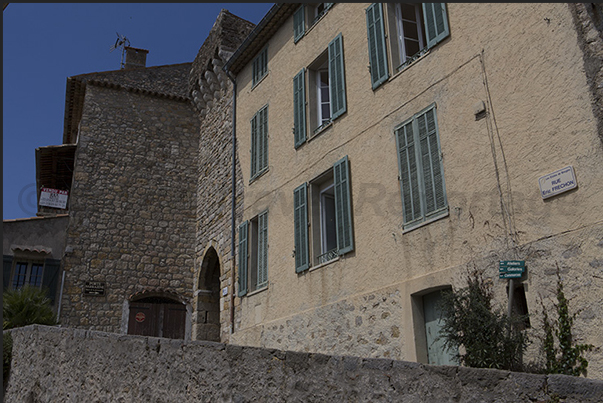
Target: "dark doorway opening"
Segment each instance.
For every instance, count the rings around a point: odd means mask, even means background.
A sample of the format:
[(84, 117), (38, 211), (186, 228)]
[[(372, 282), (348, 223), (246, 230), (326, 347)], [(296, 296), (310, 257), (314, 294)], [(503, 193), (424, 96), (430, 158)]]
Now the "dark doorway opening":
[(186, 308), (184, 304), (169, 298), (153, 296), (140, 299), (130, 302), (128, 326), (128, 334), (179, 339), (185, 339), (186, 315)]
[(212, 246), (206, 253), (202, 263), (198, 287), (197, 310), (197, 340), (220, 341), (220, 265), (217, 253)]

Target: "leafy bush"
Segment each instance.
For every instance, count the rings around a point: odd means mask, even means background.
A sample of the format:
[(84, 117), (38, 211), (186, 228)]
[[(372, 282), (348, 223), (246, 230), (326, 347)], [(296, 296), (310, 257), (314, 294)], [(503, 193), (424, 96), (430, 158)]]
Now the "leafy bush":
[(12, 357), (12, 338), (11, 334), (7, 332), (3, 334), (3, 380), (5, 384), (10, 370), (11, 361)]
[(521, 370), (523, 355), (527, 347), (528, 339), (525, 333), (518, 325), (524, 321), (525, 317), (516, 315), (509, 318), (503, 310), (493, 308), (492, 304), (493, 294), (490, 285), (484, 281), (483, 272), (476, 269), (467, 275), (467, 286), (457, 290), (443, 292), (441, 305), (443, 326), (440, 332), (440, 337), (444, 338), (446, 347), (454, 351), (460, 351), (459, 347), (463, 347), (466, 353), (457, 355), (457, 360), (463, 365), (480, 368), (491, 368), (511, 370)]
[(541, 304), (543, 308), (543, 326), (545, 335), (543, 339), (542, 348), (546, 360), (545, 369), (545, 373), (572, 375), (574, 376), (587, 375), (587, 371), (588, 361), (583, 356), (584, 353), (594, 348), (594, 346), (589, 344), (574, 344), (572, 330), (574, 319), (579, 312), (569, 315), (569, 302), (565, 296), (563, 290), (563, 283), (559, 271), (557, 266), (557, 285), (556, 294), (557, 304), (554, 304), (558, 318), (551, 321), (541, 297)]
[(9, 329), (33, 324), (54, 325), (58, 323), (50, 305), (50, 301), (47, 297), (45, 291), (38, 288), (27, 286), (14, 290), (6, 290), (3, 295), (3, 329)]

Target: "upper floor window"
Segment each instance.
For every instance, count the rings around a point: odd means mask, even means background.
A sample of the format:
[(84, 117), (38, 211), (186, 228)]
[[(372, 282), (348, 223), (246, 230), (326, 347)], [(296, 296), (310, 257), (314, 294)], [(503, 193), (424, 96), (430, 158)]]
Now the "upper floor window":
[(254, 59), (252, 69), (253, 67), (252, 78), (252, 86), (255, 86), (263, 77), (267, 75), (268, 71), (267, 64), (268, 64), (267, 55), (267, 48), (264, 48)]
[[(311, 134), (318, 133), (332, 121), (342, 115), (347, 109), (346, 101), (343, 44), (342, 37), (340, 33), (329, 45), (327, 50), (320, 55), (307, 69), (302, 69), (293, 79), (294, 95), (294, 147), (298, 147), (307, 140), (307, 113), (306, 106), (309, 105), (309, 120)], [(308, 82), (308, 104), (306, 100), (306, 75)]]
[(445, 3), (374, 3), (366, 11), (370, 70), (373, 89), (388, 79), (391, 71), (397, 72), (421, 55), (427, 50), (449, 36), (449, 30)]
[(294, 27), (294, 42), (296, 42), (303, 37), (306, 31), (311, 27), (331, 8), (334, 3), (307, 3), (301, 5), (295, 12), (293, 17)]
[(12, 288), (17, 289), (22, 287), (25, 285), (29, 285), (35, 287), (40, 288), (42, 284), (43, 271), (44, 265), (42, 262), (20, 261), (16, 261), (12, 283)]
[(251, 120), (251, 181), (267, 170), (268, 166), (268, 106), (264, 106), (261, 110), (257, 112)]
[(239, 276), (238, 283), (239, 287), (238, 294), (240, 298), (248, 293), (265, 288), (268, 284), (267, 270), (268, 262), (268, 211), (264, 211), (257, 216), (243, 223), (239, 227)]
[(448, 212), (448, 207), (446, 195), (442, 160), (441, 155), (435, 105), (432, 105), (403, 123), (395, 129), (398, 152), (400, 188), (401, 188), (404, 225), (404, 230), (409, 229), (433, 219), (445, 216)]
[(46, 289), (51, 303), (54, 304), (55, 300), (58, 283), (60, 267), (60, 260), (51, 259), (40, 256), (34, 256), (34, 254), (28, 254), (24, 255), (18, 254), (16, 257), (8, 255), (3, 255), (3, 289), (16, 289), (28, 285), (35, 287)]

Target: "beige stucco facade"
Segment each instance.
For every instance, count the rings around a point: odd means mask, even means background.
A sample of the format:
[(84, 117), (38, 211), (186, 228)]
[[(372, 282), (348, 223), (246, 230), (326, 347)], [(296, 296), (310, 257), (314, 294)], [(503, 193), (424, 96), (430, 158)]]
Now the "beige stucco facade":
[[(268, 287), (235, 300), (236, 318), (231, 343), (275, 348), (411, 360), (427, 362), (420, 295), (439, 288), (463, 286), (467, 268), (479, 267), (493, 282), (497, 302), (505, 307), (507, 280), (498, 279), (498, 260), (526, 260), (527, 274), (523, 282), (534, 335), (538, 334), (542, 296), (545, 306), (551, 307), (556, 279), (555, 266), (560, 268), (572, 309), (582, 309), (575, 322), (576, 339), (598, 346), (586, 356), (590, 359), (589, 376), (603, 378), (603, 314), (603, 185), (603, 151), (574, 20), (568, 4), (447, 4), (449, 36), (373, 91), (371, 86), (365, 10), (370, 4), (337, 3), (295, 43), (293, 37), (293, 15), (289, 15), (267, 42), (268, 74), (253, 87), (251, 61), (237, 74), (236, 127), (244, 190), (243, 220), (249, 220), (268, 209)], [(295, 273), (293, 192), (297, 187), (318, 177), (346, 155), (349, 159), (354, 250), (325, 265), (315, 265), (300, 273)], [(431, 105), (435, 104), (448, 212), (435, 221), (404, 231), (395, 128)], [(293, 136), (293, 77), (304, 68), (309, 68), (339, 33), (343, 40), (347, 111), (324, 130), (296, 149)], [(250, 119), (268, 104), (268, 171), (250, 182)], [(541, 198), (538, 178), (569, 165), (574, 167), (578, 188), (548, 199)], [(488, 114), (475, 116), (482, 102)], [(537, 341), (529, 348), (534, 359)]]

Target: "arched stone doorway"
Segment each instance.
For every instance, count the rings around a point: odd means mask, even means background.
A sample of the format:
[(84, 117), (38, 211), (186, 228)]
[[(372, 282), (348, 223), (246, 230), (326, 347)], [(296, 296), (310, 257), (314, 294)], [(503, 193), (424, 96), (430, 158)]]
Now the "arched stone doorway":
[(179, 339), (184, 339), (186, 335), (186, 324), (187, 310), (184, 304), (166, 293), (147, 291), (133, 296), (129, 303), (128, 322), (128, 334)]
[(216, 250), (211, 246), (206, 253), (202, 263), (199, 278), (197, 297), (197, 340), (220, 341), (220, 265), (218, 256)]

